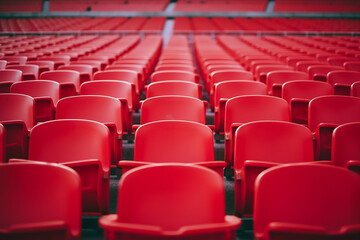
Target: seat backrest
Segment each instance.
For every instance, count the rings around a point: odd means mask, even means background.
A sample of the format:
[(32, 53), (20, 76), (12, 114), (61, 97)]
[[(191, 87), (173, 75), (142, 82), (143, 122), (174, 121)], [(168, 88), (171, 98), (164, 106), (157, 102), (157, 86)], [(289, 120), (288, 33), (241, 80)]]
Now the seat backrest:
[(79, 96), (66, 97), (62, 99), (57, 103), (56, 114), (55, 119), (86, 119), (95, 121), (106, 124), (114, 124), (119, 132), (122, 128), (122, 123), (121, 108), (120, 101), (117, 99), (112, 97), (96, 95), (83, 95)]
[(225, 132), (230, 134), (231, 130), (231, 125), (234, 123), (242, 124), (253, 121), (264, 120), (270, 120), (289, 121), (289, 110), (288, 103), (283, 99), (277, 97), (262, 95), (251, 95), (247, 96), (240, 96), (229, 99), (226, 104), (225, 111)]
[(346, 70), (355, 71), (360, 71), (360, 61), (347, 61), (349, 62), (345, 62), (344, 65), (343, 65)]
[(352, 122), (354, 123), (349, 123), (341, 125), (333, 131), (332, 140), (332, 146), (331, 159), (336, 166), (340, 166), (345, 167), (346, 163), (351, 160), (360, 160), (360, 122)]
[(177, 164), (161, 164), (139, 167), (124, 174), (120, 180), (118, 194), (117, 213), (118, 221), (134, 224), (158, 226), (165, 231), (177, 230), (183, 226), (217, 223), (224, 221), (224, 186), (221, 177), (215, 172), (200, 166)]
[(307, 74), (302, 72), (296, 71), (280, 70), (276, 70), (278, 71), (272, 71), (267, 73), (266, 82), (267, 87), (267, 91), (268, 93), (272, 93), (273, 91), (273, 85), (276, 84), (282, 84), (289, 81), (296, 80), (307, 80), (308, 78)]
[(188, 97), (200, 98), (199, 85), (195, 83), (187, 81), (175, 81), (169, 80), (171, 81), (162, 81), (150, 83), (147, 87), (146, 94), (146, 98), (154, 97), (156, 96), (171, 95), (190, 96)]
[(231, 81), (226, 81), (218, 83), (215, 86), (215, 107), (219, 106), (219, 102), (221, 98), (225, 98), (227, 99), (238, 96), (247, 95), (266, 95), (266, 85), (260, 82), (254, 81), (248, 80), (250, 81), (244, 80), (240, 81), (234, 80), (229, 80)]
[(317, 76), (324, 76), (326, 77), (329, 72), (339, 70), (344, 70), (344, 68), (339, 66), (325, 65), (314, 65), (308, 67), (308, 71), (309, 79), (316, 79)]
[(26, 64), (27, 60), (27, 57), (25, 56), (5, 56), (1, 58), (1, 60), (5, 60), (7, 61), (7, 65), (21, 65)]
[(23, 81), (15, 83), (11, 86), (10, 91), (12, 93), (16, 93), (28, 95), (34, 98), (41, 97), (47, 97), (51, 98), (54, 104), (55, 105), (59, 99), (59, 83), (54, 81), (46, 80), (39, 81), (37, 80), (31, 80), (27, 81)]
[[(304, 163), (300, 164), (285, 165), (271, 168), (262, 173), (257, 179), (255, 185), (254, 220), (254, 232), (255, 238), (262, 239), (270, 239), (357, 239), (359, 236), (360, 212), (360, 178), (357, 174), (345, 169), (333, 166), (316, 164), (309, 164)], [(350, 234), (350, 238), (344, 238), (347, 232)], [(331, 211), (331, 217), (327, 214)], [(324, 238), (324, 235), (330, 237)]]
[(329, 84), (324, 82), (309, 80), (295, 80), (284, 83), (282, 89), (282, 98), (289, 102), (290, 104), (291, 99), (305, 99), (310, 100), (316, 97), (326, 95), (332, 95), (333, 93), (332, 86)]
[(167, 70), (165, 71), (158, 71), (154, 72), (151, 76), (151, 82), (154, 82), (167, 80), (171, 80), (188, 81), (196, 83), (199, 81), (199, 77), (196, 73), (188, 71), (174, 70)]
[(109, 130), (105, 125), (95, 121), (87, 120), (62, 119), (58, 120), (48, 121), (37, 125), (33, 128), (30, 134), (29, 151), (29, 159), (39, 161), (59, 163), (69, 162), (78, 160), (97, 159), (101, 162), (104, 169), (109, 169), (110, 163), (110, 151)]
[(126, 99), (128, 104), (129, 108), (132, 108), (133, 104), (132, 99), (132, 87), (130, 83), (125, 81), (109, 80), (100, 80), (98, 81), (91, 81), (83, 83), (80, 88), (80, 95), (103, 95), (120, 99), (120, 98), (125, 99)]
[(257, 80), (265, 83), (266, 81), (266, 77), (267, 73), (271, 72), (272, 71), (284, 70), (293, 71), (293, 67), (291, 67), (287, 65), (260, 65), (256, 67), (255, 72), (255, 76)]
[(0, 70), (0, 85), (3, 82), (18, 82), (22, 80), (22, 71), (15, 69), (4, 69)]
[[(80, 179), (77, 173), (73, 170), (65, 166), (35, 162), (22, 163), (0, 164), (0, 184), (1, 200), (0, 209), (1, 215), (0, 226), (1, 238), (9, 239), (78, 239), (81, 234), (81, 210)], [(12, 238), (12, 236), (17, 236), (17, 238)]]
[(319, 124), (324, 123), (339, 125), (344, 123), (360, 121), (360, 98), (356, 97), (348, 96), (343, 96), (335, 95), (333, 96), (323, 96), (317, 97), (311, 100), (309, 104), (309, 114), (308, 125), (310, 130), (314, 133), (316, 130)]
[(295, 69), (297, 71), (299, 71), (307, 73), (308, 71), (308, 67), (314, 65), (330, 65), (326, 62), (322, 62), (315, 60), (306, 60), (302, 61), (298, 61), (296, 64)]
[(356, 82), (351, 85), (351, 96), (360, 97), (360, 81)]
[(128, 82), (135, 85), (138, 92), (140, 85), (139, 87), (140, 81), (139, 83), (140, 77), (138, 72), (131, 70), (106, 70), (104, 71), (100, 71), (95, 73), (93, 77), (94, 80), (119, 80), (123, 81)]
[(21, 121), (25, 123), (27, 129), (31, 129), (34, 125), (34, 99), (31, 97), (26, 95), (13, 93), (2, 93), (0, 96), (0, 110), (0, 122), (5, 121)]
[(201, 162), (214, 161), (214, 154), (213, 135), (210, 128), (203, 124), (187, 121), (169, 120), (151, 122), (140, 126), (135, 133), (134, 152), (134, 161), (153, 162), (159, 163), (170, 162), (180, 162), (184, 163)]
[(33, 80), (38, 79), (39, 71), (39, 66), (37, 65), (30, 64), (27, 64), (23, 65), (11, 65), (6, 68), (9, 69), (16, 69), (22, 71), (23, 76), (23, 80)]
[(79, 72), (71, 70), (56, 70), (52, 71), (49, 71), (41, 73), (39, 79), (44, 80), (52, 80), (57, 82), (61, 84), (64, 83), (70, 83), (74, 84), (75, 88), (77, 91), (78, 93), (80, 86), (80, 76)]
[(274, 163), (285, 163), (310, 162), (314, 160), (312, 135), (308, 128), (304, 126), (290, 122), (278, 121), (255, 121), (243, 125), (238, 128), (235, 134), (234, 159), (234, 168), (240, 170), (242, 167), (245, 161), (250, 160)]
[(250, 72), (243, 70), (221, 70), (213, 72), (210, 75), (211, 83), (213, 84), (224, 81), (231, 80), (253, 80), (254, 78), (253, 74)]
[(206, 123), (205, 114), (205, 107), (204, 103), (200, 100), (196, 98), (184, 96), (157, 96), (159, 97), (154, 97), (144, 100), (141, 107), (141, 124), (143, 124), (154, 121), (163, 120), (183, 120), (192, 121), (204, 124)]
[(348, 85), (350, 87), (352, 83), (359, 81), (360, 81), (360, 72), (343, 70), (339, 70), (335, 71), (332, 71), (327, 74), (327, 82), (332, 85), (334, 86), (336, 84)]

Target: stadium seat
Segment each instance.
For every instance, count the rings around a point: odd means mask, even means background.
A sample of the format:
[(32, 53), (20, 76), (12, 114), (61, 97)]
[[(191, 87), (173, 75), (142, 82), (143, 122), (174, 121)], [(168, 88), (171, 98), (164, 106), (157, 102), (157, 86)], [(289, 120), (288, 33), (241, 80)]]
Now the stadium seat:
[(90, 81), (82, 84), (80, 88), (80, 95), (100, 95), (112, 97), (119, 99), (121, 106), (121, 112), (123, 127), (123, 131), (130, 133), (132, 132), (133, 114), (133, 106), (132, 102), (133, 98), (133, 94), (135, 94), (135, 86), (129, 83), (124, 81), (112, 80), (101, 80), (97, 81)]
[(167, 163), (172, 162), (179, 163), (194, 164), (204, 166), (214, 170), (221, 176), (223, 176), (223, 169), (225, 166), (225, 161), (214, 161), (214, 152), (213, 133), (209, 127), (199, 123), (180, 120), (163, 120), (161, 121), (154, 121), (140, 126), (135, 133), (134, 150), (134, 161), (120, 161), (118, 166), (122, 168), (122, 174), (135, 167), (157, 163)]
[(54, 63), (55, 65), (54, 61), (42, 60), (35, 60), (33, 61), (27, 61), (27, 64), (36, 65), (40, 66), (39, 67), (39, 75), (44, 72), (46, 71), (50, 71), (54, 70)]
[(283, 70), (293, 71), (293, 67), (291, 67), (287, 65), (260, 65), (255, 68), (255, 78), (256, 80), (266, 84), (267, 75), (269, 72)]
[(7, 69), (14, 69), (22, 71), (22, 79), (23, 81), (28, 80), (34, 80), (38, 79), (39, 73), (39, 67), (38, 65), (26, 64), (24, 65), (11, 65), (6, 68)]
[(343, 66), (344, 66), (345, 70), (355, 71), (359, 72), (360, 70), (360, 61), (347, 61), (349, 62), (345, 62)]
[(323, 65), (311, 65), (313, 66), (309, 66), (308, 69), (309, 79), (326, 82), (327, 80), (327, 74), (331, 72), (331, 71), (344, 70), (344, 68), (339, 66)]
[(202, 99), (202, 85), (187, 81), (168, 80), (170, 81), (160, 81), (151, 83), (147, 86), (146, 93), (146, 98), (155, 97), (155, 96), (172, 95), (176, 95), (193, 97), (195, 98)]
[(71, 70), (56, 70), (52, 71), (49, 71), (41, 73), (39, 79), (44, 80), (50, 80), (58, 82), (60, 85), (60, 98), (62, 98), (70, 96), (78, 95), (80, 88), (80, 76), (79, 72)]
[(245, 124), (239, 127), (235, 134), (234, 144), (235, 198), (235, 215), (240, 216), (252, 216), (253, 210), (254, 184), (255, 180), (260, 173), (266, 169), (277, 165), (301, 162), (314, 162), (312, 134), (309, 129), (298, 124), (281, 121), (257, 121)]
[(332, 71), (327, 74), (327, 82), (333, 86), (335, 95), (350, 95), (350, 91), (351, 85), (355, 82), (360, 81), (360, 72), (344, 70), (338, 70), (336, 71)]
[(234, 164), (234, 142), (235, 132), (238, 127), (245, 123), (253, 121), (266, 120), (270, 120), (289, 121), (289, 110), (288, 103), (283, 99), (277, 97), (260, 95), (251, 95), (247, 96), (240, 96), (229, 99), (226, 104), (225, 109), (224, 127), (225, 135), (225, 156), (224, 158), (227, 163), (227, 169), (233, 168)]
[(214, 87), (216, 83), (219, 83), (224, 81), (235, 80), (246, 80), (246, 81), (250, 80), (254, 80), (254, 77), (252, 73), (244, 70), (219, 70), (221, 71), (216, 71), (211, 73), (208, 77), (208, 82), (209, 96), (210, 109), (214, 110)]
[(101, 217), (99, 221), (101, 227), (104, 228), (104, 234), (106, 239), (118, 239), (125, 238), (134, 240), (137, 239), (147, 239), (151, 240), (160, 239), (176, 239), (180, 238), (185, 240), (190, 239), (235, 239), (235, 230), (241, 225), (241, 220), (234, 216), (224, 216), (225, 209), (224, 198), (224, 187), (222, 178), (213, 171), (200, 166), (177, 164), (166, 164), (152, 165), (140, 167), (126, 173), (120, 180), (118, 192), (117, 207), (117, 213)]
[(360, 174), (360, 151), (359, 147), (360, 141), (360, 122), (353, 122), (349, 123), (343, 124), (334, 129), (332, 136), (331, 160), (335, 166), (347, 167), (349, 169)]
[(278, 97), (281, 97), (282, 89), (282, 85), (287, 82), (289, 81), (296, 80), (307, 80), (308, 78), (307, 74), (298, 71), (279, 70), (275, 71), (268, 72), (266, 77), (267, 93), (270, 95)]
[(63, 56), (46, 56), (38, 58), (38, 60), (53, 61), (54, 63), (54, 70), (56, 70), (61, 66), (65, 65), (69, 65), (70, 63), (70, 56), (65, 55)]
[(22, 79), (22, 73), (20, 70), (10, 69), (3, 69), (5, 70), (0, 70), (0, 93), (9, 93), (11, 85), (15, 82), (20, 82)]
[(10, 158), (26, 158), (28, 154), (28, 135), (30, 131), (34, 125), (34, 99), (29, 96), (21, 94), (9, 93), (2, 93), (0, 96), (0, 106), (7, 106), (0, 108), (0, 123), (5, 127), (6, 141), (5, 145), (6, 155), (6, 161)]
[(51, 239), (79, 239), (81, 235), (81, 200), (80, 179), (78, 174), (70, 168), (60, 165), (35, 162), (29, 163), (22, 163), (0, 164), (0, 191), (1, 195), (0, 204), (1, 217), (0, 224), (0, 239), (36, 239), (40, 240)]
[(176, 70), (168, 70), (166, 71), (158, 71), (154, 72), (151, 76), (151, 82), (164, 81), (164, 80), (168, 81), (169, 80), (173, 80), (188, 81), (196, 83), (199, 83), (199, 75), (193, 72), (184, 71)]
[(32, 130), (30, 134), (29, 151), (29, 160), (45, 162), (58, 163), (72, 168), (79, 174), (81, 179), (82, 201), (83, 214), (88, 215), (99, 215), (109, 213), (109, 187), (110, 167), (111, 151), (109, 131), (105, 125), (91, 120), (63, 119), (49, 121), (36, 125)]
[(248, 80), (244, 80), (240, 81), (236, 80), (230, 80), (215, 84), (214, 99), (214, 129), (217, 134), (224, 134), (224, 127), (225, 107), (226, 103), (230, 98), (238, 96), (247, 95), (266, 95), (266, 85), (262, 83), (254, 81)]
[(141, 107), (140, 125), (147, 123), (155, 121), (164, 120), (181, 120), (192, 121), (197, 122), (202, 124), (206, 124), (205, 112), (206, 112), (205, 106), (204, 102), (196, 98), (184, 96), (160, 96), (149, 98), (144, 100)]
[(358, 203), (360, 200), (360, 177), (356, 174), (342, 168), (326, 165), (301, 163), (301, 164), (286, 165), (271, 168), (262, 173), (256, 181), (255, 186), (254, 221), (254, 236), (258, 239), (296, 239), (300, 240), (331, 239), (356, 239), (360, 237), (360, 207)]
[(122, 160), (122, 126), (121, 105), (119, 100), (113, 97), (94, 95), (83, 95), (79, 96), (76, 96), (64, 98), (57, 103), (55, 119), (84, 119), (96, 121), (105, 124), (109, 128), (111, 143), (111, 150), (112, 154), (111, 159), (111, 167), (116, 167), (118, 161)]
[(315, 138), (316, 147), (315, 152), (316, 159), (323, 160), (331, 160), (331, 136), (334, 129), (339, 125), (351, 122), (355, 122), (360, 121), (360, 98), (348, 96), (333, 95), (335, 96), (323, 96), (317, 97), (311, 100), (309, 104), (308, 119), (308, 127), (312, 132)]
[(73, 65), (61, 66), (57, 69), (62, 70), (71, 70), (76, 71), (80, 73), (80, 85), (85, 82), (88, 81), (92, 80), (93, 72), (93, 67), (89, 65), (81, 64), (77, 64), (79, 65), (71, 64)]
[(47, 80), (41, 80), (43, 81), (35, 80), (31, 80), (27, 81), (23, 81), (14, 83), (11, 87), (10, 90), (11, 93), (16, 93), (28, 95), (34, 98), (35, 104), (35, 119), (35, 123), (44, 122), (44, 121), (53, 120), (55, 116), (55, 107), (59, 99), (60, 85), (58, 82)]
[(95, 73), (94, 76), (94, 80), (118, 80), (128, 82), (134, 85), (136, 90), (136, 94), (134, 95), (133, 96), (133, 101), (132, 99), (133, 107), (137, 111), (140, 107), (140, 89), (141, 75), (138, 73), (134, 71), (130, 70), (107, 70), (105, 71), (100, 71)]
[(331, 85), (327, 83), (318, 81), (310, 80), (295, 80), (284, 83), (282, 89), (282, 98), (286, 100), (289, 104), (290, 109), (291, 121), (295, 123), (307, 125), (308, 123), (308, 105), (310, 100), (316, 97), (320, 96), (329, 95), (333, 95), (333, 90)]

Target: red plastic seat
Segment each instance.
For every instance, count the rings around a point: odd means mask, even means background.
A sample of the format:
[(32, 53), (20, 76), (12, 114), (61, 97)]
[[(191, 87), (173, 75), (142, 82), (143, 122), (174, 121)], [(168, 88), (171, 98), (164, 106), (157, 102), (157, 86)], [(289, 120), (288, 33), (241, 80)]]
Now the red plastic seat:
[(360, 121), (360, 98), (348, 96), (333, 95), (335, 96), (323, 96), (312, 99), (309, 104), (308, 119), (308, 124), (309, 128), (312, 132), (315, 138), (316, 144), (315, 153), (317, 159), (324, 160), (330, 160), (331, 148), (331, 136), (334, 129), (339, 125), (351, 122), (355, 122)]
[(21, 94), (9, 93), (0, 94), (0, 106), (2, 106), (0, 109), (0, 123), (5, 127), (6, 141), (5, 145), (6, 153), (6, 160), (10, 158), (26, 158), (28, 154), (28, 136), (29, 132), (34, 125), (34, 99), (29, 96)]
[(164, 64), (158, 65), (155, 69), (155, 71), (165, 71), (178, 70), (183, 71), (192, 72), (196, 73), (196, 68), (190, 65), (180, 64), (168, 64), (162, 63)]
[(338, 166), (345, 167), (356, 172), (360, 175), (360, 148), (357, 146), (360, 146), (360, 122), (352, 122), (354, 123), (349, 123), (338, 126), (333, 132), (332, 137), (332, 144), (331, 159), (334, 165)]
[(131, 133), (132, 129), (133, 117), (133, 103), (132, 105), (133, 94), (135, 94), (135, 86), (127, 82), (122, 81), (104, 80), (97, 81), (93, 81), (87, 82), (82, 84), (80, 88), (80, 95), (100, 95), (112, 97), (119, 99), (121, 106), (121, 113), (123, 125), (123, 131)]
[(28, 64), (24, 65), (11, 65), (6, 68), (9, 69), (14, 69), (22, 71), (22, 80), (34, 80), (38, 79), (39, 73), (39, 66), (37, 65)]
[(267, 75), (269, 72), (276, 71), (284, 70), (293, 71), (293, 67), (286, 65), (260, 65), (255, 68), (255, 79), (266, 84)]
[(307, 125), (308, 123), (308, 105), (311, 99), (320, 96), (329, 95), (333, 95), (333, 90), (331, 85), (327, 83), (318, 81), (310, 80), (295, 80), (284, 83), (282, 89), (282, 98), (286, 100), (289, 104), (290, 108), (291, 122)]
[(38, 60), (53, 61), (54, 63), (54, 70), (56, 70), (61, 66), (65, 65), (69, 65), (71, 57), (67, 55), (63, 55), (65, 56), (50, 56), (42, 57), (38, 58)]
[(164, 120), (181, 120), (192, 121), (197, 122), (202, 124), (206, 124), (206, 119), (205, 114), (206, 110), (204, 102), (196, 98), (184, 96), (157, 96), (159, 97), (154, 97), (144, 100), (141, 107), (141, 113), (140, 124), (143, 124), (155, 121)]
[(76, 96), (64, 98), (60, 100), (57, 104), (56, 111), (56, 119), (84, 119), (96, 121), (105, 124), (109, 128), (110, 134), (110, 138), (112, 143), (111, 148), (112, 155), (111, 164), (112, 167), (116, 167), (118, 161), (122, 160), (122, 126), (121, 105), (119, 100), (113, 97), (94, 95), (84, 95), (80, 96)]
[(240, 216), (251, 216), (253, 212), (254, 183), (257, 176), (265, 169), (282, 164), (302, 162), (314, 162), (312, 134), (309, 129), (298, 124), (280, 121), (257, 121), (245, 124), (239, 127), (235, 134), (234, 154), (235, 188), (235, 215)]
[(60, 98), (71, 96), (78, 95), (80, 87), (80, 76), (79, 72), (71, 70), (53, 70), (55, 71), (50, 71), (44, 72), (41, 74), (39, 79), (44, 80), (52, 80), (58, 82), (60, 85)]
[(27, 61), (27, 64), (36, 65), (40, 66), (39, 67), (39, 75), (44, 72), (46, 71), (50, 71), (54, 70), (54, 63), (55, 65), (54, 61), (42, 60), (36, 60), (34, 61)]
[(349, 62), (345, 62), (343, 66), (344, 66), (345, 70), (355, 71), (359, 72), (360, 70), (360, 61), (347, 61)]
[(344, 70), (344, 68), (339, 66), (321, 65), (314, 65), (308, 67), (308, 71), (309, 79), (313, 79), (318, 81), (322, 81), (326, 82), (327, 80), (327, 76), (331, 71)]
[(72, 64), (74, 65), (61, 66), (57, 69), (62, 70), (71, 70), (76, 71), (80, 73), (80, 84), (84, 83), (84, 82), (92, 80), (93, 72), (93, 67), (89, 65), (81, 64), (77, 64), (79, 65)]
[(256, 181), (255, 186), (254, 223), (254, 236), (258, 239), (296, 239), (300, 240), (337, 239), (359, 239), (360, 235), (360, 198), (360, 177), (356, 174), (342, 168), (319, 164), (305, 164), (303, 163), (276, 167), (269, 169), (262, 173)]
[(240, 96), (229, 99), (226, 104), (225, 109), (224, 127), (225, 135), (225, 160), (227, 163), (227, 169), (233, 168), (234, 162), (234, 137), (236, 129), (243, 124), (253, 121), (266, 120), (270, 120), (289, 121), (289, 110), (288, 103), (283, 99), (276, 97), (271, 96), (253, 95), (249, 95), (247, 96)]
[(148, 76), (145, 69), (142, 65), (130, 64), (118, 64), (116, 65), (110, 65), (105, 68), (105, 70), (130, 70), (134, 71), (138, 73), (139, 84), (139, 88), (141, 91), (144, 90), (145, 85), (148, 78)]
[(360, 97), (360, 81), (358, 82), (356, 82), (351, 85), (351, 94), (349, 95), (356, 97)]
[(224, 185), (221, 177), (213, 171), (200, 166), (177, 164), (160, 164), (140, 167), (126, 173), (120, 180), (118, 194), (117, 213), (100, 218), (99, 222), (104, 231), (105, 239), (121, 239), (125, 238), (133, 240), (146, 239), (150, 240), (161, 239), (196, 239), (200, 240), (207, 239), (219, 239), (223, 240), (234, 239), (236, 230), (241, 225), (241, 220), (234, 216), (224, 216), (225, 209), (224, 196)]
[(135, 86), (136, 92), (135, 96), (134, 94), (133, 96), (133, 101), (132, 99), (134, 109), (137, 110), (140, 108), (140, 89), (141, 75), (138, 73), (134, 71), (130, 70), (108, 70), (104, 71), (100, 71), (95, 73), (93, 78), (95, 79), (93, 80), (118, 80), (128, 82)]
[(243, 70), (219, 70), (221, 71), (216, 71), (211, 73), (208, 77), (208, 85), (209, 95), (210, 109), (214, 109), (214, 87), (216, 83), (219, 83), (224, 81), (237, 80), (253, 80), (254, 78), (253, 74), (250, 72)]
[(185, 81), (179, 81), (171, 80), (169, 81), (162, 81), (150, 83), (147, 87), (146, 92), (146, 98), (155, 97), (155, 96), (172, 95), (176, 95), (193, 97), (195, 98), (202, 99), (202, 85), (191, 82)]
[(134, 161), (120, 161), (119, 166), (123, 169), (122, 173), (124, 173), (135, 167), (156, 163), (167, 163), (171, 162), (184, 163), (192, 163), (210, 168), (216, 171), (221, 176), (223, 176), (223, 169), (225, 166), (225, 161), (215, 161), (214, 156), (214, 151), (213, 134), (210, 128), (206, 125), (194, 122), (178, 120), (165, 120), (161, 121), (154, 121), (140, 126), (135, 133), (134, 150)]
[(20, 70), (10, 69), (3, 69), (5, 70), (0, 70), (0, 93), (9, 93), (11, 85), (15, 82), (20, 82), (22, 79), (22, 73)]
[(12, 65), (22, 65), (26, 64), (27, 60), (27, 57), (25, 56), (5, 56), (0, 59), (3, 60), (7, 61), (7, 66)]
[(63, 119), (49, 121), (36, 125), (32, 130), (30, 134), (29, 153), (29, 159), (36, 161), (58, 163), (73, 168), (81, 177), (82, 202), (83, 214), (94, 215), (109, 214), (109, 187), (110, 165), (111, 153), (110, 148), (110, 137), (108, 128), (103, 124), (93, 121), (87, 120)]
[(268, 73), (266, 77), (267, 92), (270, 96), (271, 95), (278, 97), (281, 97), (282, 89), (282, 85), (287, 82), (289, 81), (296, 80), (307, 80), (308, 78), (307, 74), (306, 74), (302, 72), (294, 71), (279, 70), (277, 71), (272, 71)]
[(71, 169), (60, 165), (32, 162), (34, 163), (22, 163), (0, 164), (0, 193), (1, 191), (0, 208), (1, 215), (0, 224), (0, 239), (36, 239), (40, 240), (51, 239), (79, 239), (81, 235), (81, 202), (80, 179), (77, 173)]
[(295, 66), (295, 70), (307, 73), (308, 71), (308, 67), (315, 65), (321, 65), (330, 66), (327, 62), (323, 62), (316, 60), (305, 60), (303, 61), (298, 61)]
[(23, 81), (15, 83), (11, 86), (10, 91), (12, 93), (16, 93), (28, 95), (34, 98), (35, 102), (35, 123), (42, 122), (54, 119), (55, 115), (55, 106), (59, 99), (60, 86), (58, 82), (47, 80), (41, 80), (43, 81), (35, 80), (31, 80), (27, 81)]
[(199, 75), (193, 72), (184, 71), (176, 70), (169, 70), (165, 71), (158, 71), (154, 72), (151, 76), (151, 82), (164, 81), (173, 80), (188, 81), (196, 83), (199, 83)]
[(355, 82), (360, 81), (360, 72), (343, 70), (338, 70), (336, 71), (332, 71), (327, 74), (327, 82), (333, 86), (334, 90), (334, 94), (339, 95), (350, 95), (350, 91), (351, 85)]
[(234, 80), (230, 80), (215, 84), (214, 99), (214, 122), (215, 132), (219, 134), (223, 134), (224, 132), (225, 105), (228, 100), (233, 97), (247, 95), (266, 95), (266, 85), (262, 83), (254, 81), (248, 81), (244, 80), (240, 81)]

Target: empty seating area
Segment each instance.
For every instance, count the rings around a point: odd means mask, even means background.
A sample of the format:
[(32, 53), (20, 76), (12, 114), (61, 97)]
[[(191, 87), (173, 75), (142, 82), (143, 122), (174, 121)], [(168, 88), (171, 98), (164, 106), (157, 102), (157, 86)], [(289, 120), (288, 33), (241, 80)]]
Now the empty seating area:
[(30, 1), (14, 0), (10, 4), (0, 3), (0, 239), (82, 239), (86, 240), (115, 239), (253, 240), (260, 239), (360, 239), (360, 131), (360, 18), (358, 1), (287, 1), (143, 0), (55, 0), (37, 1), (30, 7)]

